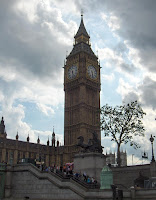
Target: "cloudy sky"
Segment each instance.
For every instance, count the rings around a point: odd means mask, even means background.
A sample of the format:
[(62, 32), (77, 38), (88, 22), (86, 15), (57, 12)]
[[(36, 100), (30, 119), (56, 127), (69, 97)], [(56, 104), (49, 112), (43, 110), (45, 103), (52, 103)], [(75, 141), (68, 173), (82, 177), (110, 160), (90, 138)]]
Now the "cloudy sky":
[[(4, 116), (8, 138), (14, 138), (18, 130), (20, 140), (25, 140), (29, 133), (31, 143), (36, 141), (39, 134), (42, 143), (46, 144), (48, 137), (51, 139), (51, 134), (54, 126), (55, 131), (58, 138), (63, 145), (64, 119), (64, 102), (63, 79), (63, 68), (65, 59), (72, 49), (74, 33), (76, 33), (80, 23), (81, 8), (84, 12), (84, 22), (87, 30), (91, 38), (92, 49), (99, 58), (101, 65), (101, 80), (102, 84), (101, 99), (101, 106), (107, 103), (113, 106), (132, 101), (138, 100), (146, 113), (144, 120), (146, 131), (144, 138), (136, 138), (142, 148), (137, 151), (127, 145), (122, 147), (123, 150), (127, 149), (129, 165), (132, 163), (132, 154), (134, 154), (134, 163), (138, 163), (142, 162), (141, 155), (143, 151), (148, 152), (149, 160), (151, 159), (151, 145), (149, 141), (150, 134), (156, 135), (156, 123), (155, 119), (156, 115), (156, 63), (156, 1), (154, 0), (95, 0), (34, 0), (1, 0), (0, 3), (0, 117)], [(107, 152), (112, 151), (116, 151), (116, 145), (110, 142), (110, 138), (105, 138), (102, 132), (102, 144)]]

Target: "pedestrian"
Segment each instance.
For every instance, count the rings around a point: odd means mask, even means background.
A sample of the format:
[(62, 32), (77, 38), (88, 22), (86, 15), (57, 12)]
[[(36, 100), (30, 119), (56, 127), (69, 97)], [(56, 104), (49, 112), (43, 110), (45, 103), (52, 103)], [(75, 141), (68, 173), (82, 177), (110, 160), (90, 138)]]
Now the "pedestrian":
[(88, 175), (87, 182), (88, 183), (90, 184), (91, 182), (91, 180), (89, 176)]
[(67, 166), (63, 165), (63, 172), (66, 173), (66, 167)]
[(54, 173), (56, 173), (56, 167), (54, 163)]
[(84, 181), (87, 181), (87, 177), (86, 172), (83, 173)]
[(93, 182), (95, 181), (93, 177), (91, 179), (91, 183), (95, 183)]
[(116, 200), (117, 194), (116, 195), (117, 190), (116, 192), (117, 186), (115, 185), (111, 185), (112, 190), (113, 194), (113, 200)]
[(62, 165), (61, 164), (60, 169), (61, 173), (63, 169)]

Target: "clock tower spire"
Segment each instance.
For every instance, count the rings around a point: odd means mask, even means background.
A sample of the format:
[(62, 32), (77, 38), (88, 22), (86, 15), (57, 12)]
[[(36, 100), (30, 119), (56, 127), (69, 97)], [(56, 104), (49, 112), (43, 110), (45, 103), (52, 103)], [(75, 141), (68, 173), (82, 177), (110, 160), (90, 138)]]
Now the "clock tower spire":
[(101, 139), (100, 128), (100, 115), (99, 111), (100, 107), (100, 67), (97, 56), (94, 53), (91, 48), (90, 41), (90, 37), (86, 30), (83, 20), (83, 14), (81, 14), (81, 20), (79, 28), (75, 36), (74, 35), (75, 42), (72, 50), (68, 56), (67, 55), (66, 62), (64, 68), (64, 80), (65, 102), (65, 110), (64, 133), (64, 145), (67, 146), (72, 147), (72, 153), (74, 154), (73, 150), (77, 143), (77, 139), (80, 135), (84, 137), (84, 143), (88, 143), (88, 139), (92, 139), (92, 132), (96, 132), (98, 134), (98, 138)]
[(75, 44), (82, 43), (80, 42), (84, 42), (88, 44), (89, 44), (89, 42), (90, 36), (88, 34), (84, 25), (83, 19), (83, 15), (81, 12), (81, 22), (78, 30), (75, 36), (74, 35), (75, 40)]

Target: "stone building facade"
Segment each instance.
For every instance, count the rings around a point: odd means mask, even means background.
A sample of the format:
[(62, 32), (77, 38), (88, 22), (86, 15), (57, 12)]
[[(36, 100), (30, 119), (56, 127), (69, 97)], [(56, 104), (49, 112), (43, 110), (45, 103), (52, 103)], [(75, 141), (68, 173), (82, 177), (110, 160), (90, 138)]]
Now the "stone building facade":
[(40, 140), (38, 137), (37, 142), (38, 143), (32, 143), (28, 140), (30, 140), (29, 136), (27, 137), (27, 141), (19, 141), (19, 137), (17, 132), (16, 138), (15, 140), (11, 139), (8, 139), (7, 136), (5, 129), (4, 121), (3, 116), (0, 125), (0, 131), (1, 129), (0, 136), (0, 162), (5, 162), (9, 164), (16, 164), (22, 159), (28, 158), (33, 159), (39, 162), (44, 162), (48, 167), (52, 164), (54, 164), (58, 165), (63, 164), (63, 160), (64, 146), (59, 146), (59, 145), (58, 141), (55, 141), (55, 137), (54, 139), (55, 134), (53, 130), (52, 139), (52, 145), (50, 145), (50, 142), (48, 138), (47, 145), (44, 145), (40, 144)]

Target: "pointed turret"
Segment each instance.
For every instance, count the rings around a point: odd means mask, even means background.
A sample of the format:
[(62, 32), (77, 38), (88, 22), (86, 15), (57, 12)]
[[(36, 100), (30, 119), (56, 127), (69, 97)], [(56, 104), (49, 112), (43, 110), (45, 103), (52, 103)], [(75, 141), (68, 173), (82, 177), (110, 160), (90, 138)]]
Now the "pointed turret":
[(68, 58), (73, 55), (77, 54), (81, 52), (85, 52), (90, 55), (95, 56), (97, 58), (91, 48), (90, 41), (90, 37), (86, 30), (83, 20), (83, 14), (81, 14), (81, 20), (79, 28), (75, 36), (74, 35), (75, 42), (72, 50), (68, 56), (66, 57)]
[(37, 143), (40, 144), (40, 140), (38, 135)]
[(83, 42), (83, 39), (86, 39), (84, 41), (88, 41), (89, 44), (89, 40), (90, 36), (88, 34), (84, 25), (83, 18), (83, 14), (81, 14), (81, 20), (79, 28), (74, 38), (75, 38), (75, 42), (76, 40), (78, 44), (80, 37), (83, 37), (81, 38), (82, 40)]
[(53, 127), (52, 140), (52, 146), (56, 147), (55, 146), (55, 136), (54, 127)]
[(49, 138), (48, 136), (47, 146), (49, 146)]
[(59, 147), (59, 140), (57, 138), (57, 147)]
[(0, 137), (6, 138), (7, 135), (5, 129), (4, 118), (2, 117), (0, 125)]
[(29, 139), (29, 135), (28, 133), (27, 142), (29, 142), (30, 138)]
[(17, 130), (16, 139), (17, 141), (19, 138), (18, 132)]

